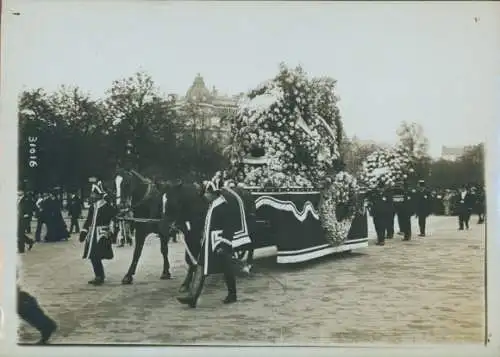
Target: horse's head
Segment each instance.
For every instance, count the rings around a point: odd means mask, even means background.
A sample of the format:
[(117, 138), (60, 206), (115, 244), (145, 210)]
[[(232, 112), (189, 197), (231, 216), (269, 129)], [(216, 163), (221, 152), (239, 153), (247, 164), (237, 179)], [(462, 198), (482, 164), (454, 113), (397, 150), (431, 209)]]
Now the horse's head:
[(114, 178), (116, 197), (116, 206), (132, 208), (133, 202), (141, 198), (144, 198), (147, 194), (148, 186), (150, 189), (152, 182), (144, 177), (134, 170), (118, 169)]
[(165, 222), (175, 223), (178, 227), (184, 225), (186, 221), (193, 221), (203, 219), (207, 206), (207, 202), (200, 191), (200, 187), (192, 183), (171, 182), (171, 181), (164, 184), (162, 188), (162, 198), (164, 218)]

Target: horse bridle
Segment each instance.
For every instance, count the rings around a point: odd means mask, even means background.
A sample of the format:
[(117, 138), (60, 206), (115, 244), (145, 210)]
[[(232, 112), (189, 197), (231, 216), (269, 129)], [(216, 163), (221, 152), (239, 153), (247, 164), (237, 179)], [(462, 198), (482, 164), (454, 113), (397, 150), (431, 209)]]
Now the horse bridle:
[[(131, 211), (145, 202), (150, 198), (154, 188), (154, 184), (152, 180), (149, 179), (144, 177), (134, 170), (129, 170), (131, 171), (125, 171), (129, 176), (133, 176), (135, 175), (142, 183), (147, 184), (146, 192), (145, 193), (143, 197), (136, 203), (134, 205), (130, 204), (130, 206), (125, 208), (127, 212)], [(116, 199), (121, 199), (121, 193), (120, 196), (117, 196)]]

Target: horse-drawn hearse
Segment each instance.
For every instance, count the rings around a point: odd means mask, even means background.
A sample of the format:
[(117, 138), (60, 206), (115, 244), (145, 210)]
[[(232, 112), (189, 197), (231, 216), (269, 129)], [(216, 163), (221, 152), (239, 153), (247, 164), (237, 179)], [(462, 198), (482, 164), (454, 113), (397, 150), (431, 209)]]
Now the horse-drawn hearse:
[(340, 244), (334, 245), (326, 235), (321, 225), (318, 209), (320, 202), (320, 192), (312, 189), (296, 188), (279, 189), (273, 188), (266, 189), (255, 187), (246, 187), (253, 199), (256, 211), (255, 224), (255, 231), (252, 238), (254, 249), (264, 248), (274, 246), (276, 250), (277, 263), (297, 263), (307, 261), (331, 254), (362, 248), (368, 246), (367, 216), (364, 202), (361, 200), (355, 213), (346, 237), (340, 240)]
[[(358, 198), (353, 211), (345, 221), (346, 226), (345, 235), (332, 240), (326, 232), (320, 219), (321, 193), (317, 190), (298, 188), (279, 189), (238, 186), (224, 188), (225, 192), (233, 197), (232, 219), (241, 220), (241, 230), (231, 238), (236, 260), (247, 263), (253, 259), (253, 252), (264, 248), (275, 247), (276, 251), (277, 263), (296, 263), (308, 261), (327, 255), (362, 248), (368, 246), (367, 215), (363, 198)], [(115, 177), (115, 189), (116, 203), (133, 212), (133, 218), (119, 217), (135, 223), (135, 246), (131, 264), (122, 281), (123, 284), (132, 284), (146, 237), (155, 232), (160, 238), (164, 263), (161, 279), (171, 279), (168, 255), (168, 242), (172, 228), (183, 233), (184, 238), (186, 258), (189, 270), (180, 290), (188, 290), (194, 295), (201, 293), (204, 279), (207, 275), (221, 272), (211, 237), (207, 232), (210, 204), (203, 195), (203, 190), (192, 184), (171, 184), (161, 189), (151, 180), (140, 175), (137, 171), (120, 169)]]

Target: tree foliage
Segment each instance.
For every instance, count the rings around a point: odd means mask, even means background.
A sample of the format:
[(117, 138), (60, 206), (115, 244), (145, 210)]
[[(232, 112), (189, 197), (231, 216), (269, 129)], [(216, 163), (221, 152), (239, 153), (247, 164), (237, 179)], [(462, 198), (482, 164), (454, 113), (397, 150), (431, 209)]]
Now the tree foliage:
[(378, 144), (374, 142), (365, 142), (361, 140), (355, 136), (351, 139), (345, 138), (341, 146), (346, 170), (347, 171), (356, 176), (359, 174), (362, 168), (362, 163), (367, 159), (369, 155), (383, 148), (382, 145)]
[(429, 147), (428, 138), (425, 136), (424, 131), (421, 125), (413, 122), (411, 123), (403, 121), (397, 130), (397, 134), (399, 139), (398, 145), (409, 153), (413, 159), (413, 165), (415, 169), (415, 179), (425, 179), (429, 176), (431, 159), (428, 153)]
[[(217, 145), (209, 139), (195, 145), (181, 121), (175, 97), (161, 95), (150, 75), (140, 72), (128, 78), (114, 81), (102, 100), (95, 100), (79, 88), (64, 86), (52, 93), (46, 93), (42, 88), (22, 92), (19, 99), (19, 179), (21, 186), (39, 191), (45, 191), (57, 186), (70, 190), (86, 187), (89, 177), (110, 178), (117, 166), (126, 163), (150, 176), (158, 178), (205, 178), (223, 167), (225, 161)], [(130, 160), (131, 156), (126, 153), (127, 143), (132, 145), (136, 160)]]

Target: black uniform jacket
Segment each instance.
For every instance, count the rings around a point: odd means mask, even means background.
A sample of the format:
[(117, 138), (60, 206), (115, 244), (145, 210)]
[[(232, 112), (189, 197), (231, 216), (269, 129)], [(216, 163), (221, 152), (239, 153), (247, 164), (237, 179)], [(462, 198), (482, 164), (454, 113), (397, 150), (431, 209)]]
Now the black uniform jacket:
[(394, 212), (392, 195), (387, 192), (379, 191), (372, 191), (369, 196), (369, 209), (372, 216), (376, 218), (389, 216)]
[(87, 218), (82, 229), (87, 232), (84, 249), (83, 258), (86, 259), (113, 259), (113, 254), (111, 238), (111, 232), (110, 228), (112, 220), (117, 215), (117, 209), (104, 200), (99, 200), (90, 207)]

